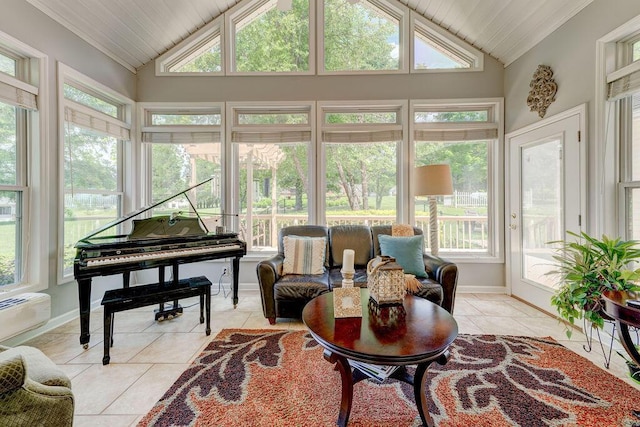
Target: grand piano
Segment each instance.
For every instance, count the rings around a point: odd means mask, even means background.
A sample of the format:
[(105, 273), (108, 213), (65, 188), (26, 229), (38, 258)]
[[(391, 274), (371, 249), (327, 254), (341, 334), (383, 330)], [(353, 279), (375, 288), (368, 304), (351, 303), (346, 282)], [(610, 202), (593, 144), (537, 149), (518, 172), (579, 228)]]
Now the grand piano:
[[(158, 267), (159, 283), (168, 286), (177, 283), (179, 278), (178, 265), (214, 259), (232, 258), (233, 294), (234, 309), (238, 302), (238, 283), (239, 259), (246, 254), (246, 243), (238, 239), (237, 233), (220, 232), (222, 227), (216, 227), (217, 232), (210, 232), (189, 196), (190, 191), (212, 180), (211, 178), (150, 206), (138, 210), (107, 224), (76, 242), (76, 254), (74, 262), (74, 275), (78, 285), (78, 290), (81, 332), (80, 343), (86, 350), (90, 339), (89, 329), (92, 279), (98, 276), (123, 274), (123, 287), (128, 288), (130, 284), (130, 272)], [(191, 208), (188, 214), (179, 213), (142, 218), (147, 212), (181, 196), (188, 201)], [(173, 308), (165, 312), (162, 304), (156, 317), (175, 313), (178, 309), (176, 301)], [(105, 235), (111, 229), (119, 231), (130, 225), (131, 231), (127, 234)], [(165, 267), (172, 267), (172, 281), (165, 282)]]

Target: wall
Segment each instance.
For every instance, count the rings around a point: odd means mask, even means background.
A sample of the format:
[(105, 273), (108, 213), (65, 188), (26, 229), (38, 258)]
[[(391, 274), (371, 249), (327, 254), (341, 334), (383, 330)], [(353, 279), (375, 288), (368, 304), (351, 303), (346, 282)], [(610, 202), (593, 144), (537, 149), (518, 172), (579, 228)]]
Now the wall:
[(45, 131), (48, 144), (46, 150), (49, 157), (43, 160), (42, 170), (49, 172), (40, 183), (31, 183), (35, 190), (47, 193), (48, 206), (44, 206), (48, 215), (37, 215), (41, 218), (48, 218), (49, 222), (42, 227), (41, 242), (49, 248), (42, 253), (47, 253), (49, 258), (41, 280), (48, 282), (48, 289), (44, 290), (52, 296), (52, 317), (60, 316), (78, 309), (77, 287), (75, 282), (58, 285), (56, 277), (57, 225), (59, 208), (58, 201), (58, 156), (61, 145), (58, 136), (57, 96), (56, 91), (57, 61), (61, 62), (113, 89), (130, 98), (135, 98), (136, 79), (135, 75), (91, 46), (80, 38), (43, 14), (24, 0), (2, 0), (3, 11), (0, 15), (0, 31), (48, 55), (48, 71), (47, 82), (49, 90), (46, 108), (50, 111), (48, 127)]
[(137, 101), (142, 102), (190, 101), (195, 102), (208, 101), (212, 102), (231, 101), (275, 101), (354, 100), (415, 99), (438, 99), (492, 97), (501, 97), (503, 92), (503, 66), (497, 61), (485, 55), (484, 72), (433, 73), (428, 74), (337, 76), (245, 76), (188, 77), (155, 76), (155, 62), (150, 63), (138, 70)]
[[(543, 64), (551, 67), (558, 87), (555, 102), (548, 108), (546, 118), (586, 102), (588, 111), (587, 130), (588, 159), (587, 178), (588, 208), (587, 217), (588, 231), (596, 233), (615, 233), (615, 182), (607, 182), (601, 196), (597, 194), (597, 185), (596, 167), (598, 142), (595, 137), (596, 45), (597, 40), (640, 13), (640, 2), (633, 0), (595, 0), (574, 17), (520, 58), (505, 68), (505, 134), (541, 120), (536, 113), (529, 111), (526, 101), (529, 90), (529, 83), (538, 65)], [(602, 204), (602, 215), (597, 211)]]

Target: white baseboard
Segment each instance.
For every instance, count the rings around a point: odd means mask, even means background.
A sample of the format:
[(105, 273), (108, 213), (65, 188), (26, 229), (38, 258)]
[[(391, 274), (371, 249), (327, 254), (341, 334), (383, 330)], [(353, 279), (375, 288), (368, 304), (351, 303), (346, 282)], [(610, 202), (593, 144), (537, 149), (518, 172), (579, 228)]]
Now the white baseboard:
[(456, 290), (456, 293), (482, 293), (503, 294), (507, 294), (507, 288), (500, 286), (501, 287), (495, 286), (461, 286), (459, 285)]

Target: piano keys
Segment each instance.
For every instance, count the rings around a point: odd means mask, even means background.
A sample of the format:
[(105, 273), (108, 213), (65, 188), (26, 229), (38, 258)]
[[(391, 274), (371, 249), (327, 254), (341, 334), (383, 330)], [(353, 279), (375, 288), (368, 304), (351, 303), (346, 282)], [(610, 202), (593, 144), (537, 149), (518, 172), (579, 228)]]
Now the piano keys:
[[(232, 258), (233, 286), (233, 304), (235, 309), (238, 302), (238, 283), (239, 261), (246, 253), (246, 243), (238, 239), (237, 233), (214, 234), (210, 232), (186, 193), (212, 179), (208, 179), (149, 207), (144, 208), (110, 223), (93, 232), (76, 243), (76, 256), (74, 262), (74, 274), (78, 287), (81, 332), (80, 343), (87, 349), (90, 338), (89, 330), (91, 294), (91, 282), (93, 277), (123, 274), (123, 287), (130, 287), (130, 272), (158, 267), (159, 283), (168, 286), (178, 283), (179, 276), (178, 265), (216, 259)], [(135, 219), (134, 218), (181, 195), (187, 199), (192, 209), (192, 216), (178, 214), (153, 216), (149, 218)], [(130, 234), (100, 235), (114, 227), (122, 227), (126, 221), (131, 221), (132, 227)], [(165, 267), (172, 267), (172, 282), (165, 282)]]

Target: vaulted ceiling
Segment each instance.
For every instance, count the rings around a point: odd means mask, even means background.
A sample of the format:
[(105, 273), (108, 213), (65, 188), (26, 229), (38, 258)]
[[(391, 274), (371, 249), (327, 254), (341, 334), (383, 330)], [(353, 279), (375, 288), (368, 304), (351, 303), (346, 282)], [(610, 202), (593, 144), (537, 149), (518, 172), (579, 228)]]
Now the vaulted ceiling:
[[(153, 60), (213, 19), (240, 1), (233, 0), (26, 0), (31, 4), (124, 66), (133, 71)], [(506, 66), (515, 60), (589, 4), (591, 0), (397, 0), (455, 35), (497, 59)]]

